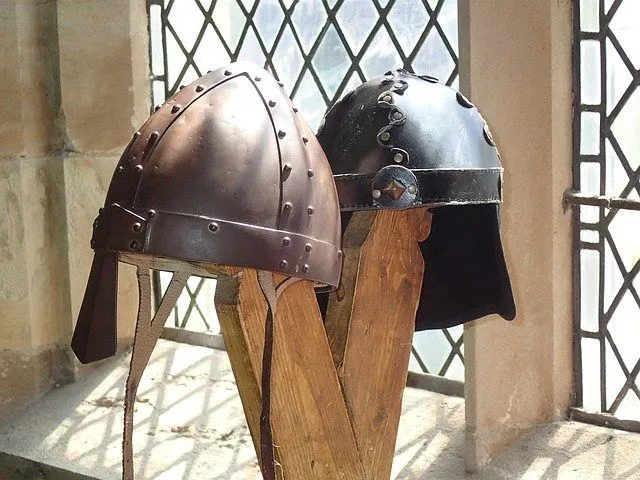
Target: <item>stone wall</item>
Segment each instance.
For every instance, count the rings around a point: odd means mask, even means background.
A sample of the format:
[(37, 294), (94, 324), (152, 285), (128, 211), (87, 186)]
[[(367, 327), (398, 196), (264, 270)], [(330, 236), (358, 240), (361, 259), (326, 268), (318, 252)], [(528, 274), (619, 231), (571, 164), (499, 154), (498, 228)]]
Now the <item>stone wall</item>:
[[(137, 127), (145, 120), (149, 110), (147, 19), (144, 0), (83, 0), (3, 0), (0, 10), (0, 79), (0, 263), (0, 419), (25, 406), (54, 385), (72, 381), (78, 373), (78, 365), (68, 347), (74, 323), (81, 303), (92, 255), (89, 245), (92, 223), (101, 204), (120, 153)], [(137, 300), (134, 275), (130, 268), (123, 267), (120, 274), (119, 323), (119, 342), (125, 346), (131, 340)]]

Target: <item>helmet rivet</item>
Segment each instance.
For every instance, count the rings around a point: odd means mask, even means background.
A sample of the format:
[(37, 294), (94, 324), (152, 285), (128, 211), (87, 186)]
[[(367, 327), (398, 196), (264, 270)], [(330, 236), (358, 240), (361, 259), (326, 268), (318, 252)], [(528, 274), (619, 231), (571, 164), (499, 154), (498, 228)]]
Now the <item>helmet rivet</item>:
[(310, 253), (312, 249), (312, 245), (311, 243), (307, 243), (305, 246), (305, 250), (308, 254), (309, 251)]
[(231, 75), (231, 71), (227, 70), (225, 70), (224, 75), (228, 76)]
[(302, 267), (302, 271), (303, 273), (307, 273), (308, 272), (310, 268), (308, 264), (304, 264)]
[(374, 189), (372, 193), (373, 198), (377, 199), (380, 198), (381, 195), (381, 191), (377, 189)]
[(400, 120), (399, 119), (403, 118), (403, 114), (401, 112), (397, 111), (393, 114), (394, 119)]
[(314, 207), (313, 206), (309, 206), (308, 205), (307, 212), (309, 215), (313, 215), (314, 211)]
[(178, 105), (174, 105), (171, 110), (172, 115), (173, 114), (177, 113), (180, 109), (180, 106)]
[(290, 202), (285, 202), (284, 205), (284, 209), (287, 210), (292, 210), (293, 206), (294, 205)]
[(137, 222), (133, 224), (132, 228), (134, 232), (140, 232), (142, 228), (142, 227), (141, 223)]
[(383, 96), (382, 100), (386, 102), (391, 102), (392, 100), (392, 99), (391, 95), (387, 95)]
[(287, 247), (291, 245), (291, 241), (290, 237), (284, 237), (282, 241), (282, 246), (283, 246)]
[(195, 90), (197, 91), (195, 92), (199, 92), (203, 91), (204, 87), (205, 86), (199, 85), (198, 85)]
[(404, 157), (403, 156), (401, 153), (396, 153), (393, 158), (393, 159), (396, 163), (400, 163), (402, 162)]
[(134, 251), (139, 249), (140, 244), (137, 240), (133, 239), (135, 240), (131, 240), (129, 244), (129, 248)]
[(140, 164), (139, 164), (134, 167), (134, 168), (136, 172), (141, 173), (143, 170), (143, 166)]
[(388, 141), (390, 138), (390, 134), (387, 132), (385, 132), (381, 134), (381, 140), (386, 141)]
[(272, 100), (271, 99), (268, 103), (268, 104), (270, 107), (274, 107), (276, 106), (276, 102)]
[(315, 174), (313, 169), (308, 169), (307, 174), (309, 178), (313, 177), (314, 175)]
[(410, 184), (407, 189), (410, 194), (415, 194), (417, 191), (417, 186), (414, 184)]
[(154, 218), (156, 216), (157, 212), (155, 210), (151, 209), (147, 211), (147, 213), (150, 218)]
[(474, 105), (468, 100), (459, 92), (457, 92), (456, 95), (457, 102), (462, 106), (469, 109), (474, 107)]
[(288, 264), (289, 263), (285, 260), (281, 260), (279, 264), (280, 268), (285, 269), (287, 268)]
[(209, 230), (212, 232), (216, 232), (219, 230), (219, 226), (217, 222), (211, 222), (208, 226)]
[(121, 165), (120, 164), (117, 168), (118, 173), (119, 172), (122, 172), (124, 169), (125, 168)]
[(286, 132), (285, 132), (281, 130), (278, 131), (278, 136), (281, 140), (282, 139), (286, 136)]

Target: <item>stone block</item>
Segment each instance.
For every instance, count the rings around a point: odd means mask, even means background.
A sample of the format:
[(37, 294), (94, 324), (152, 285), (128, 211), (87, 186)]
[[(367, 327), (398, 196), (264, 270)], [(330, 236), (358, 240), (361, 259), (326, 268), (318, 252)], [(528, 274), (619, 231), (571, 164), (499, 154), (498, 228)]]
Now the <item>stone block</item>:
[(73, 0), (59, 0), (58, 5), (58, 15), (61, 94), (68, 148), (77, 152), (115, 152), (121, 150), (149, 113), (150, 90), (148, 77), (147, 20), (143, 2), (132, 0), (88, 0), (80, 2)]
[(0, 30), (3, 34), (0, 44), (0, 95), (3, 99), (0, 109), (0, 156), (29, 155), (44, 153), (57, 148), (60, 143), (59, 131), (57, 127), (57, 118), (59, 101), (57, 35), (56, 26), (56, 0), (8, 0), (3, 2), (0, 11)]

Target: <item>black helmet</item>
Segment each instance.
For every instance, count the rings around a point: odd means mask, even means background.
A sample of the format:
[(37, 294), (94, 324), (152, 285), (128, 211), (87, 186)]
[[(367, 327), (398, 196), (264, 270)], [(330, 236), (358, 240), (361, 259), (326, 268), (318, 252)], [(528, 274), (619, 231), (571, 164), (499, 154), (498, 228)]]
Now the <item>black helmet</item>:
[(348, 94), (328, 111), (317, 135), (331, 165), (339, 196), (344, 231), (352, 211), (384, 208), (399, 209), (430, 205), (433, 216), (430, 237), (419, 246), (426, 260), (421, 301), (417, 311), (416, 330), (443, 328), (467, 322), (495, 312), (509, 320), (515, 318), (515, 306), (499, 235), (499, 205), (502, 200), (502, 169), (499, 156), (487, 124), (473, 104), (461, 94), (430, 76), (418, 76), (403, 70), (396, 70), (366, 82)]

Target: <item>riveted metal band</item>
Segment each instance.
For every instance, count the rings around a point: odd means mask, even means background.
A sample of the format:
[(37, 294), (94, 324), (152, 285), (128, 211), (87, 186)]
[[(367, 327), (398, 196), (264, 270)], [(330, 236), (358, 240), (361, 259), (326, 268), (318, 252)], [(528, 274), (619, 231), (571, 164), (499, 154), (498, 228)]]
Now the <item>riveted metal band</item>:
[[(181, 259), (188, 262), (216, 263), (272, 271), (304, 278), (323, 284), (337, 287), (341, 261), (339, 249), (332, 244), (292, 232), (278, 230), (207, 217), (158, 211), (152, 218), (146, 219), (140, 214), (126, 209), (117, 204), (113, 204), (103, 209), (97, 221), (98, 228), (94, 230), (95, 248)], [(160, 232), (175, 232), (172, 236), (153, 233), (156, 229)], [(127, 227), (140, 224), (138, 231)], [(95, 235), (99, 229), (99, 238)]]
[[(432, 206), (459, 204), (473, 204), (502, 203), (503, 168), (496, 167), (484, 169), (412, 169), (411, 173), (415, 175), (418, 186), (419, 197), (412, 201), (411, 206), (425, 205)], [(377, 174), (349, 174), (335, 175), (334, 178), (340, 200), (340, 206), (342, 211), (349, 211), (380, 208), (379, 203), (372, 193), (375, 189), (373, 184), (376, 177)], [(400, 203), (397, 208), (408, 208)], [(385, 208), (395, 208), (391, 205), (385, 205)]]

